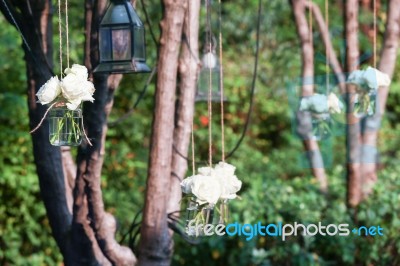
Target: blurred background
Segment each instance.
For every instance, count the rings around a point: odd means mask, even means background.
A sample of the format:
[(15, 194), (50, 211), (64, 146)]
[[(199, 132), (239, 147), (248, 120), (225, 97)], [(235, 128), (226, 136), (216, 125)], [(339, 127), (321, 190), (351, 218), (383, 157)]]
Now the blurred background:
[[(320, 142), (329, 182), (329, 193), (320, 193), (317, 181), (312, 177), (301, 141), (294, 132), (294, 110), (289, 101), (291, 96), (288, 89), (301, 75), (301, 56), (300, 45), (289, 1), (271, 0), (263, 2), (258, 73), (256, 77), (254, 104), (245, 138), (228, 162), (237, 167), (237, 175), (243, 182), (240, 199), (230, 202), (230, 222), (253, 223), (260, 221), (264, 224), (281, 222), (286, 223), (347, 223), (351, 226), (380, 226), (384, 228), (384, 236), (375, 237), (339, 236), (289, 237), (284, 243), (278, 238), (258, 236), (249, 241), (242, 237), (216, 237), (204, 238), (196, 245), (188, 243), (179, 234), (175, 234), (175, 252), (172, 265), (400, 265), (400, 179), (399, 140), (400, 99), (399, 64), (397, 64), (390, 91), (386, 112), (378, 139), (380, 155), (379, 179), (371, 195), (354, 210), (346, 208), (346, 161), (344, 127), (338, 123), (334, 125), (336, 134)], [(52, 237), (41, 198), (32, 152), (28, 121), (25, 66), (19, 33), (0, 15), (0, 177), (0, 265), (62, 265), (62, 258)], [(153, 110), (154, 79), (135, 111), (124, 120), (119, 119), (133, 107), (150, 74), (139, 75), (125, 75), (116, 93), (106, 144), (106, 156), (102, 177), (103, 195), (107, 211), (115, 215), (118, 221), (117, 240), (135, 250), (138, 238), (137, 233), (143, 205)], [(258, 0), (245, 1), (223, 1), (222, 18), (224, 83), (226, 99), (225, 110), (225, 132), (226, 148), (229, 152), (237, 144), (247, 122), (254, 69)], [(212, 122), (207, 119), (207, 104), (196, 103), (194, 126), (196, 161), (207, 165), (208, 123), (213, 123), (214, 155), (218, 159), (221, 153), (219, 104), (214, 104), (214, 116)], [(70, 0), (71, 63), (83, 63), (83, 3), (76, 0)], [(331, 17), (330, 30), (334, 47), (339, 57), (344, 53), (341, 1), (331, 1), (329, 12)], [(159, 36), (158, 24), (163, 14), (159, 1), (145, 1), (155, 36)], [(326, 52), (315, 32), (315, 75), (324, 74), (326, 61), (320, 59)], [(386, 1), (382, 1), (378, 17), (378, 44), (382, 41), (386, 16)], [(150, 66), (156, 64), (157, 46), (147, 33), (147, 61)], [(372, 46), (367, 37), (360, 33), (360, 54), (371, 55)], [(371, 15), (366, 12), (360, 15), (360, 23), (369, 23)], [(144, 22), (143, 6), (139, 4), (137, 10)], [(206, 22), (201, 19), (200, 24), (203, 30)], [(357, 221), (352, 218), (356, 210), (358, 214)], [(313, 1), (322, 6), (324, 1)], [(56, 63), (55, 74), (60, 72)], [(56, 34), (53, 41), (58, 42)], [(57, 22), (54, 16), (54, 28)]]

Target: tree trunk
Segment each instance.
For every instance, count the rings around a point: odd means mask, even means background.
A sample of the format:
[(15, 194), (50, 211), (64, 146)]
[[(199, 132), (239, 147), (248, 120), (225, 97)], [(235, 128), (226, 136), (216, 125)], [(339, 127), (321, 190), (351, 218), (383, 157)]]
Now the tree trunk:
[(164, 12), (163, 19), (160, 24), (162, 33), (160, 41), (160, 51), (159, 55), (157, 87), (155, 97), (155, 109), (154, 113), (150, 155), (149, 162), (149, 169), (145, 205), (141, 230), (141, 236), (139, 248), (140, 252), (139, 257), (139, 265), (148, 265), (152, 266), (161, 265), (169, 265), (172, 252), (171, 247), (171, 238), (168, 231), (167, 214), (167, 202), (169, 199), (169, 189), (170, 185), (172, 154), (174, 121), (175, 101), (176, 81), (178, 65), (179, 49), (181, 41), (182, 31), (187, 1), (183, 0), (164, 0)]
[[(86, 262), (85, 259), (93, 262), (95, 260), (101, 265), (132, 265), (136, 264), (136, 258), (130, 249), (119, 245), (114, 238), (116, 230), (116, 222), (114, 218), (111, 214), (105, 212), (101, 189), (101, 171), (104, 160), (105, 150), (105, 138), (107, 130), (107, 120), (112, 108), (114, 91), (121, 78), (121, 75), (109, 75), (99, 74), (94, 76), (94, 83), (96, 90), (94, 96), (95, 100), (93, 104), (86, 105), (84, 109), (85, 124), (88, 132), (88, 136), (92, 141), (93, 146), (81, 145), (78, 151), (78, 171), (75, 191), (74, 220), (75, 238), (77, 253), (81, 251), (80, 256), (77, 256), (77, 261), (81, 263)], [(86, 36), (87, 38), (91, 35), (90, 42), (91, 52), (85, 51), (86, 58), (84, 62), (89, 63), (87, 58), (90, 54), (90, 62), (89, 69), (98, 63), (98, 37), (97, 33), (101, 15), (105, 13), (105, 0), (94, 1), (93, 10), (89, 12), (90, 2), (86, 2), (86, 9), (87, 11), (85, 21), (86, 27), (91, 27)], [(85, 48), (89, 47), (86, 40)]]
[[(52, 36), (53, 32), (52, 25), (51, 1), (31, 1), (13, 2), (13, 5), (7, 0), (7, 9), (4, 1), (0, 2), (0, 9), (9, 23), (15, 26), (15, 21), (21, 30), (28, 44), (28, 47), (24, 41), (22, 46), (25, 54), (27, 77), (27, 86), (30, 127), (32, 129), (36, 127), (44, 115), (47, 107), (36, 102), (36, 94), (40, 87), (53, 75), (51, 70), (53, 63), (52, 57), (53, 49)], [(46, 119), (41, 127), (32, 135), (33, 151), (35, 165), (39, 180), (41, 194), (53, 234), (63, 256), (66, 261), (72, 256), (72, 251), (69, 238), (72, 216), (67, 204), (66, 189), (62, 167), (60, 148), (52, 146), (49, 141), (48, 123)], [(14, 21), (11, 17), (10, 12), (16, 20)]]
[[(374, 185), (377, 181), (377, 174), (378, 154), (377, 145), (378, 133), (386, 106), (386, 102), (389, 92), (389, 87), (383, 87), (378, 89), (378, 105), (377, 112), (372, 116), (366, 118), (363, 124), (362, 140), (363, 146), (361, 162), (362, 162), (362, 173), (363, 185), (362, 192), (364, 198), (370, 194)], [(388, 19), (386, 25), (386, 29), (383, 48), (379, 65), (379, 70), (387, 74), (392, 78), (396, 63), (400, 32), (400, 0), (391, 0), (389, 3), (387, 14)]]
[[(348, 84), (346, 87), (347, 123), (346, 129), (347, 139), (347, 187), (347, 202), (350, 207), (354, 207), (358, 205), (361, 199), (361, 184), (360, 161), (360, 123), (358, 118), (353, 115), (352, 106), (353, 97), (355, 94), (355, 86)], [(349, 0), (345, 2), (345, 13), (344, 18), (346, 41), (346, 71), (349, 73), (358, 69), (359, 63), (358, 32), (358, 0)]]
[[(312, 35), (310, 31), (305, 13), (306, 1), (304, 0), (291, 0), (293, 10), (296, 24), (297, 32), (301, 42), (302, 60), (302, 97), (310, 96), (313, 95), (314, 79), (314, 63)], [(319, 183), (320, 190), (326, 193), (328, 184), (323, 163), (323, 159), (317, 142), (314, 138), (312, 134), (311, 116), (309, 112), (298, 111), (296, 116), (297, 120), (297, 131), (303, 142), (309, 160), (313, 175)]]
[(181, 197), (182, 193), (180, 183), (186, 174), (188, 166), (188, 161), (179, 154), (181, 154), (187, 157), (189, 148), (191, 132), (191, 126), (193, 119), (195, 94), (197, 85), (197, 76), (199, 69), (198, 41), (199, 23), (200, 0), (193, 0), (188, 2), (183, 29), (183, 39), (187, 40), (183, 42), (181, 57), (179, 63), (180, 84), (179, 85), (179, 98), (177, 102), (176, 117), (174, 133), (174, 148), (178, 151), (173, 153), (172, 160), (172, 170), (170, 184), (170, 195), (168, 203), (168, 213), (179, 214)]

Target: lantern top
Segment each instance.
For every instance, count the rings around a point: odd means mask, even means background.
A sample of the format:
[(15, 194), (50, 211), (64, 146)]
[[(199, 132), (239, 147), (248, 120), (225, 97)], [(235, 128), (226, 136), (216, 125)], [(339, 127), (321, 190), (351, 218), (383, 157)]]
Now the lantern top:
[(99, 32), (99, 64), (94, 70), (94, 72), (113, 73), (141, 73), (150, 72), (150, 68), (145, 63), (146, 58), (145, 53), (145, 30), (143, 24), (132, 5), (128, 0), (112, 0), (100, 23)]
[(100, 26), (107, 26), (119, 24), (132, 24), (135, 26), (143, 27), (143, 24), (133, 7), (127, 0), (113, 0), (110, 5), (101, 21)]

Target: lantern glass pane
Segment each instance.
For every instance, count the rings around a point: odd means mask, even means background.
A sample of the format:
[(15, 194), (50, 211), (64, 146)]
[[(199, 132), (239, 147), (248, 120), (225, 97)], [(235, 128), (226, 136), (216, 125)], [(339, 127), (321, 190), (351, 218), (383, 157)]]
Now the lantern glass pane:
[(221, 92), (220, 91), (220, 71), (218, 65), (217, 67), (211, 68), (207, 68), (203, 67), (200, 72), (199, 76), (198, 85), (196, 96), (196, 101), (207, 101), (210, 87), (211, 85), (211, 100), (214, 101), (220, 101)]
[(142, 27), (134, 27), (134, 42), (133, 47), (134, 59), (140, 61), (145, 61), (145, 47), (144, 32), (144, 28)]
[(108, 28), (100, 28), (99, 34), (100, 52), (100, 61), (108, 61), (112, 59), (111, 54), (111, 50), (110, 33), (110, 29)]
[(128, 12), (124, 4), (120, 3), (116, 4), (112, 3), (111, 4), (101, 22), (101, 24), (107, 25), (112, 24), (127, 24), (131, 23), (129, 17)]
[(113, 60), (116, 61), (121, 61), (130, 60), (131, 58), (131, 33), (129, 29), (115, 29), (117, 30), (112, 30), (112, 46)]

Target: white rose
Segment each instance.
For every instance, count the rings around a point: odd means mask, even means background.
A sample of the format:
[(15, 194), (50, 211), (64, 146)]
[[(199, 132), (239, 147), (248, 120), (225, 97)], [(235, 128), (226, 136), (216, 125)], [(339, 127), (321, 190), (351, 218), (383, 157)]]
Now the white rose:
[(304, 97), (301, 99), (300, 106), (300, 111), (308, 111), (316, 113), (324, 113), (328, 112), (328, 100), (326, 95), (319, 94), (315, 94), (313, 95), (308, 97)]
[(365, 70), (358, 70), (354, 71), (349, 75), (347, 83), (348, 82), (349, 83), (358, 85), (361, 88), (368, 91), (371, 90), (375, 90), (382, 86), (389, 86), (391, 81), (388, 75), (374, 68), (370, 67), (369, 67)]
[(181, 187), (183, 193), (189, 194), (192, 193), (192, 188), (193, 180), (195, 179), (196, 175), (192, 176), (186, 178), (180, 183)]
[(364, 72), (363, 77), (365, 82), (368, 86), (369, 88), (373, 89), (377, 89), (382, 86), (389, 86), (391, 81), (388, 75), (374, 68), (370, 67), (368, 67)]
[(198, 173), (201, 175), (207, 176), (211, 176), (213, 174), (214, 170), (212, 167), (201, 167), (199, 168), (198, 169)]
[(215, 54), (210, 52), (209, 52), (205, 54), (202, 59), (202, 63), (204, 68), (211, 68), (211, 69), (217, 66), (217, 59)]
[(88, 75), (86, 67), (80, 65), (74, 64), (72, 68), (68, 68), (64, 71), (67, 75), (63, 78), (61, 88), (63, 96), (68, 100), (67, 107), (72, 110), (76, 109), (82, 101), (89, 101), (94, 102), (93, 94), (95, 90), (93, 83), (87, 80)]
[(360, 70), (356, 70), (351, 73), (350, 74), (348, 78), (347, 83), (359, 85), (361, 86), (364, 82), (363, 73), (365, 71)]
[(66, 75), (71, 74), (71, 73), (79, 77), (84, 80), (87, 80), (88, 78), (88, 71), (86, 67), (82, 65), (77, 64), (73, 64), (71, 68), (66, 68), (64, 72)]
[(214, 177), (210, 176), (195, 175), (193, 179), (192, 186), (192, 193), (196, 196), (196, 200), (200, 205), (206, 203), (212, 204), (216, 204), (221, 195), (221, 190), (220, 183)]
[(217, 174), (233, 175), (235, 175), (234, 174), (236, 167), (230, 164), (223, 162), (219, 162), (215, 167), (215, 172), (219, 173)]
[(241, 189), (242, 183), (234, 174), (236, 167), (227, 163), (221, 162), (215, 167), (214, 175), (220, 184), (221, 190), (221, 194), (220, 198), (223, 199), (233, 199), (237, 197), (236, 193)]
[(50, 78), (39, 90), (36, 95), (38, 98), (38, 102), (42, 104), (42, 105), (47, 104), (53, 101), (61, 92), (60, 82), (57, 76)]
[(330, 93), (328, 97), (328, 104), (327, 102), (328, 108), (330, 113), (341, 113), (342, 109), (344, 108), (343, 104), (339, 99), (334, 93)]

